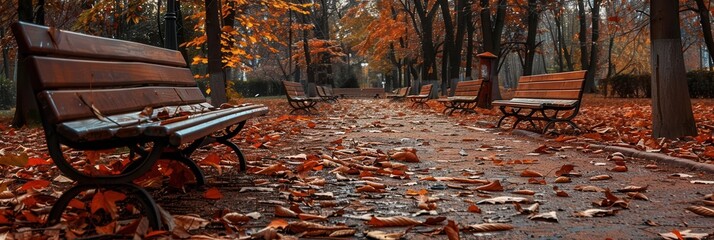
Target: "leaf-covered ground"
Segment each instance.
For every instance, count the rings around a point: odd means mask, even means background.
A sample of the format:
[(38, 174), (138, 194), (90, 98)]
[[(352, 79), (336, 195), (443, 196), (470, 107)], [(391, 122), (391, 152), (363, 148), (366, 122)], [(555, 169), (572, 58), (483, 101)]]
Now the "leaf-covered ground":
[[(192, 180), (178, 165), (166, 163), (137, 182), (148, 188), (160, 206), (171, 214), (172, 229), (165, 231), (149, 231), (127, 195), (109, 190), (89, 192), (64, 214), (67, 221), (47, 229), (40, 224), (56, 196), (71, 186), (48, 161), (43, 132), (37, 128), (14, 130), (2, 125), (0, 153), (4, 160), (16, 160), (21, 167), (2, 167), (4, 178), (0, 194), (3, 210), (0, 216), (0, 226), (8, 238), (63, 237), (126, 233), (146, 238), (180, 237), (286, 239), (301, 237), (366, 238), (386, 239), (453, 238), (489, 238), (506, 239), (539, 238), (658, 238), (661, 234), (695, 236), (714, 234), (712, 175), (589, 149), (587, 142), (622, 143), (652, 151), (658, 150), (675, 155), (687, 151), (698, 156), (695, 161), (708, 161), (706, 151), (711, 139), (702, 137), (685, 141), (656, 140), (657, 147), (648, 142), (648, 108), (644, 99), (628, 103), (624, 100), (589, 98), (577, 122), (584, 127), (599, 132), (574, 136), (554, 135), (547, 141), (524, 138), (487, 126), (498, 120), (497, 112), (478, 110), (483, 114), (447, 117), (439, 114), (440, 106), (432, 104), (430, 109), (413, 109), (403, 102), (392, 103), (382, 100), (344, 100), (334, 105), (321, 104), (318, 116), (290, 116), (284, 99), (249, 100), (267, 104), (271, 109), (269, 116), (251, 120), (240, 138), (236, 138), (249, 160), (249, 173), (239, 173), (234, 156), (221, 146), (207, 146), (192, 156), (203, 165), (208, 177), (207, 187), (198, 188), (184, 184)], [(128, 156), (121, 149), (100, 153), (68, 152), (80, 168), (87, 161), (103, 163), (96, 171), (113, 171)], [(707, 109), (711, 101), (694, 101), (700, 126), (708, 125)]]

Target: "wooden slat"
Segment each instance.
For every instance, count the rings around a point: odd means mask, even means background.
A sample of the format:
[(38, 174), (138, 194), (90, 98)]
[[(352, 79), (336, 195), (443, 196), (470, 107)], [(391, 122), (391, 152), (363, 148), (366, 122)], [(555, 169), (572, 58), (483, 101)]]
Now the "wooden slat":
[(565, 80), (584, 79), (587, 71), (572, 71), (574, 72), (555, 73), (551, 74), (547, 74), (528, 76), (523, 76), (518, 80), (519, 84), (522, 83), (542, 81), (550, 81)]
[(293, 99), (302, 97), (306, 97), (302, 84), (295, 82), (286, 81), (282, 81), (286, 94), (289, 99)]
[(196, 82), (188, 68), (184, 68), (136, 62), (105, 62), (44, 57), (31, 57), (30, 59), (38, 76), (32, 81), (37, 81), (33, 86), (40, 89), (34, 89), (38, 91), (50, 89), (75, 88), (73, 89), (86, 88), (123, 87), (129, 86), (150, 85), (185, 86), (196, 86)]
[(553, 99), (572, 99), (577, 100), (580, 96), (580, 90), (525, 90), (521, 91), (519, 90), (514, 93), (514, 98), (530, 98)]
[(219, 130), (257, 116), (261, 116), (267, 114), (269, 108), (265, 107), (260, 108), (256, 108), (240, 112), (195, 125), (176, 131), (169, 139), (169, 143), (173, 145), (179, 145), (191, 142)]
[[(183, 88), (163, 87), (139, 87), (137, 88), (111, 89), (85, 90), (62, 90), (44, 91), (40, 93), (40, 97), (43, 108), (50, 112), (55, 122), (61, 122), (86, 118), (94, 118), (91, 107), (86, 104), (92, 105), (104, 115), (111, 115), (141, 110), (148, 106), (155, 107), (183, 104), (185, 105), (205, 102), (205, 99), (198, 88), (194, 87)], [(179, 91), (185, 93), (194, 92), (194, 94), (179, 95)]]
[(518, 88), (517, 86), (517, 91), (524, 90), (578, 90), (582, 89), (582, 84), (583, 86), (584, 79), (577, 79), (575, 80), (569, 80), (547, 81), (533, 82), (523, 83), (519, 83)]
[(466, 81), (462, 82), (458, 82), (455, 91), (454, 96), (477, 96), (481, 87), (482, 83), (482, 80), (478, 80)]
[(48, 27), (26, 23), (19, 22), (14, 24), (12, 28), (17, 41), (20, 53), (27, 55), (56, 55), (80, 58), (101, 59), (128, 61), (135, 61), (160, 64), (181, 67), (186, 67), (186, 62), (179, 51), (166, 49), (138, 43), (108, 38), (99, 37), (55, 29), (50, 30)]
[(60, 134), (66, 138), (74, 142), (107, 140), (113, 137), (127, 138), (137, 136), (141, 134), (141, 129), (136, 128), (137, 124), (147, 123), (157, 118), (160, 112), (166, 111), (169, 116), (173, 116), (180, 112), (186, 112), (194, 114), (209, 111), (214, 107), (207, 103), (178, 106), (170, 106), (159, 108), (154, 108), (151, 116), (143, 115), (140, 110), (116, 115), (106, 116), (110, 121), (93, 118), (69, 121), (58, 124), (57, 129)]
[(429, 95), (431, 93), (432, 85), (433, 84), (429, 84), (425, 85), (421, 87), (419, 95)]
[(145, 124), (140, 127), (144, 128), (143, 134), (155, 137), (163, 137), (168, 136), (180, 130), (194, 126), (198, 124), (208, 122), (223, 117), (255, 109), (262, 109), (267, 108), (260, 104), (255, 104), (247, 106), (223, 109), (219, 109), (214, 111), (193, 115), (188, 119), (163, 125), (159, 122)]

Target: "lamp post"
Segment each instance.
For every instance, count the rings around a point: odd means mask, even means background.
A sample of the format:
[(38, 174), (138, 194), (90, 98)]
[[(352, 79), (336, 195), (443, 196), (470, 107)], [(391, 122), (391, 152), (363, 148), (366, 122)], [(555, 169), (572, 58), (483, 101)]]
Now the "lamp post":
[(486, 52), (476, 55), (479, 59), (479, 78), (483, 79), (483, 83), (481, 87), (483, 90), (479, 91), (478, 102), (478, 107), (492, 109), (491, 103), (492, 93), (492, 87), (499, 87), (497, 86), (492, 86), (495, 73), (496, 66), (498, 57), (490, 52)]
[(168, 0), (167, 2), (166, 13), (164, 17), (165, 21), (165, 37), (164, 48), (176, 50), (178, 49), (177, 38), (177, 31), (176, 22), (177, 18), (176, 9), (176, 0)]

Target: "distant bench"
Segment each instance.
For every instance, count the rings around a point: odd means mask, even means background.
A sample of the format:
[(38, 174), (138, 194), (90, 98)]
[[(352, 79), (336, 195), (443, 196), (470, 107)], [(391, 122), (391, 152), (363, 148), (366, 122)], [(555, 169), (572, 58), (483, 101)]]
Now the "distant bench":
[(333, 88), (333, 94), (342, 98), (386, 98), (385, 90), (382, 88)]

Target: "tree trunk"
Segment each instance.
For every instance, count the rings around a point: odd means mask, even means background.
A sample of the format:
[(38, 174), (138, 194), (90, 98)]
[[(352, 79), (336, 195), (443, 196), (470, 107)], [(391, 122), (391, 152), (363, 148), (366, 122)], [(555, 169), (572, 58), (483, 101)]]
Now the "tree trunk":
[[(567, 71), (573, 71), (574, 69), (572, 58), (571, 54), (569, 53), (563, 33), (563, 28), (562, 19), (560, 15), (559, 13), (555, 19), (558, 37), (560, 44), (561, 45), (559, 45), (563, 52), (563, 57), (565, 61)], [(561, 0), (561, 5), (563, 5), (565, 1)]]
[(220, 40), (221, 34), (221, 30), (219, 14), (220, 9), (219, 4), (219, 0), (205, 0), (206, 18), (205, 29), (206, 29), (208, 52), (208, 71), (210, 78), (211, 98), (211, 102), (215, 107), (227, 102), (225, 77), (222, 70), (221, 53), (221, 45)]
[(679, 7), (679, 1), (650, 1), (650, 17), (651, 43), (651, 64), (653, 72), (652, 77), (652, 99), (653, 137), (657, 138), (662, 137), (673, 138), (696, 135), (697, 131), (692, 111), (685, 74), (685, 68), (682, 50), (678, 11)]
[(437, 4), (434, 5), (431, 10), (427, 11), (428, 4), (423, 4), (422, 0), (414, 0), (416, 13), (419, 16), (421, 29), (421, 47), (423, 60), (422, 69), (422, 75), (421, 73), (422, 80), (437, 80), (436, 63), (436, 52), (433, 40), (433, 21), (437, 11), (436, 10)]
[[(484, 51), (492, 53), (496, 55), (500, 54), (501, 47), (500, 44), (504, 26), (506, 14), (506, 10), (507, 0), (499, 0), (496, 12), (495, 18), (492, 22), (491, 16), (492, 17), (490, 2), (489, 0), (481, 0), (480, 5), (482, 9), (480, 13)], [(500, 92), (498, 76), (499, 69), (495, 69), (494, 77), (491, 80), (491, 101), (478, 101), (481, 102), (488, 102), (489, 104), (493, 100), (497, 100), (502, 98)], [(497, 56), (500, 57), (491, 61), (498, 61), (504, 56)], [(479, 106), (482, 107), (486, 107), (490, 108), (490, 106)]]
[[(308, 34), (309, 34), (307, 29), (303, 29), (302, 36), (303, 45), (303, 49), (305, 57), (306, 70), (308, 86), (311, 83), (315, 83), (315, 80), (314, 67), (311, 60), (310, 50), (308, 38)], [(302, 20), (303, 24), (308, 24), (307, 17), (304, 13), (302, 16)], [(308, 94), (310, 93), (309, 88), (307, 92)], [(311, 96), (313, 95), (308, 95)]]
[(528, 76), (533, 74), (533, 68), (534, 60), (536, 49), (536, 38), (538, 27), (538, 17), (539, 13), (537, 9), (537, 0), (528, 0), (528, 10), (527, 23), (528, 29), (526, 41), (526, 51), (525, 66), (523, 70), (523, 75)]
[(587, 21), (585, 13), (585, 8), (583, 0), (577, 0), (578, 4), (579, 27), (579, 44), (581, 53), (580, 57), (581, 69), (586, 71), (588, 68), (588, 60), (587, 37)]
[(714, 40), (712, 37), (712, 30), (710, 18), (710, 14), (709, 7), (705, 6), (704, 0), (695, 0), (700, 18), (700, 22), (702, 29), (703, 36), (709, 53), (709, 59), (714, 61)]
[(590, 59), (588, 65), (584, 89), (585, 93), (593, 93), (597, 90), (594, 79), (596, 74), (598, 70), (599, 48), (598, 44), (599, 36), (600, 8), (600, 4), (602, 0), (594, 0), (592, 10), (592, 35), (590, 51), (589, 55)]
[(472, 77), (473, 53), (474, 55), (474, 36), (475, 28), (473, 23), (472, 22), (472, 12), (469, 8), (466, 21), (467, 27), (467, 35), (466, 58), (466, 67), (465, 71), (466, 79), (471, 79)]
[[(35, 99), (30, 82), (27, 78), (28, 77), (26, 68), (26, 64), (22, 58), (24, 57), (18, 55), (16, 59), (15, 75), (16, 97), (16, 105), (12, 125), (15, 128), (20, 128), (29, 123), (36, 123), (39, 119), (39, 108)], [(19, 1), (18, 6), (18, 15), (19, 21), (28, 22), (33, 22), (33, 5), (32, 1)]]
[[(9, 66), (9, 58), (8, 47), (6, 46), (2, 46), (3, 69), (4, 77), (8, 80), (10, 79)], [(0, 28), (0, 39), (4, 39), (5, 35), (5, 28), (1, 27)]]
[(44, 6), (45, 4), (45, 0), (38, 0), (37, 7), (35, 8), (37, 8), (34, 14), (34, 23), (37, 24), (41, 25), (45, 25), (45, 10)]

